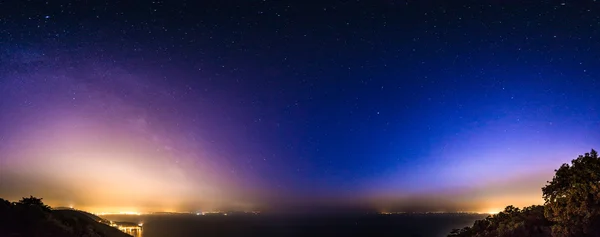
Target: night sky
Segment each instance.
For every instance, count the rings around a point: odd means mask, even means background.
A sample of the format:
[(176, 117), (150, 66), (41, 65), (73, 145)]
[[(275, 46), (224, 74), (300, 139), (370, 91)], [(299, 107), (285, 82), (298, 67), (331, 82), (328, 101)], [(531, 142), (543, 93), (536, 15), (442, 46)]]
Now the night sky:
[(554, 169), (600, 144), (600, 3), (593, 1), (399, 1), (387, 0), (365, 1), (155, 1), (0, 1), (0, 197), (12, 200), (31, 195), (39, 196), (52, 206), (73, 206), (92, 211), (189, 211), (215, 209), (250, 210), (283, 210), (335, 208), (363, 208), (372, 210), (495, 211), (509, 204), (520, 206), (541, 203), (541, 187), (552, 177)]

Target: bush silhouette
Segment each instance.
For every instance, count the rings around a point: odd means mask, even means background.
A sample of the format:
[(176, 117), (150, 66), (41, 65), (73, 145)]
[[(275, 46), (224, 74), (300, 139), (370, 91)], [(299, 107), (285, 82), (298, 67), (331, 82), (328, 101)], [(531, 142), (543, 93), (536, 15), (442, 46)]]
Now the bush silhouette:
[(455, 229), (447, 236), (460, 237), (469, 237), (473, 236), (482, 237), (525, 237), (529, 236), (534, 237), (550, 236), (550, 224), (544, 216), (544, 206), (535, 205), (521, 209), (512, 206), (508, 206), (501, 212), (497, 214), (489, 216), (482, 220), (476, 220), (472, 227), (466, 227), (462, 229)]

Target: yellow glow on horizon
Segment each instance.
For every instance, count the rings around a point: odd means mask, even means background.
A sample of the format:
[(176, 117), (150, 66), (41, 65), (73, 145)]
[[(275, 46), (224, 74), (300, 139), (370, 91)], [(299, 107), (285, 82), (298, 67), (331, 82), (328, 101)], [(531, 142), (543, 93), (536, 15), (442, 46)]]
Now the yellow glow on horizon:
[(498, 214), (500, 211), (496, 209), (491, 209), (493, 210), (490, 210), (484, 213), (486, 213), (492, 215)]
[(139, 212), (124, 211), (120, 212), (101, 212), (93, 213), (99, 216), (106, 215), (139, 215), (143, 214)]
[[(151, 212), (191, 210), (214, 208), (224, 205), (237, 198), (235, 189), (231, 188), (228, 177), (220, 177), (222, 173), (215, 163), (207, 162), (197, 166), (192, 161), (210, 160), (207, 156), (197, 157), (194, 153), (194, 149), (186, 147), (172, 150), (157, 149), (156, 141), (149, 139), (145, 132), (153, 132), (152, 127), (145, 127), (143, 131), (128, 131), (129, 125), (124, 128), (86, 119), (74, 115), (57, 120), (49, 120), (37, 129), (18, 134), (19, 141), (27, 141), (11, 147), (7, 161), (0, 168), (3, 177), (9, 177), (0, 191), (1, 198), (15, 201), (30, 195), (43, 198), (44, 203), (53, 207), (68, 207), (95, 213), (119, 213), (130, 214)], [(157, 139), (166, 139), (172, 134), (157, 134)]]

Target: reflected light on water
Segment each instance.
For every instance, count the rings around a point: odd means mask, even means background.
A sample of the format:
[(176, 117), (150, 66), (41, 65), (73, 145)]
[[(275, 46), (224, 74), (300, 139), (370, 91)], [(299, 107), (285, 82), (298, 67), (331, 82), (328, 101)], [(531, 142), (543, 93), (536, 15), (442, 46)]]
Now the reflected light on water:
[(141, 226), (137, 226), (139, 227), (118, 227), (118, 229), (125, 233), (126, 233), (134, 237), (142, 237), (143, 235), (143, 230)]
[(132, 236), (137, 237), (142, 237), (143, 231), (143, 223), (139, 223), (136, 225), (132, 223), (128, 223), (120, 222), (109, 221), (109, 223), (104, 223), (123, 232)]

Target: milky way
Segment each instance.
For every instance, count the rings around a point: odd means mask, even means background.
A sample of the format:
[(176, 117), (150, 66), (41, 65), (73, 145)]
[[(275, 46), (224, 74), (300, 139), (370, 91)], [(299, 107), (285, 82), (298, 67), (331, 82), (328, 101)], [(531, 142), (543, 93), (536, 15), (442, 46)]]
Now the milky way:
[[(231, 195), (230, 173), (232, 168), (227, 164), (227, 155), (215, 153), (202, 146), (209, 146), (212, 141), (206, 141), (199, 128), (191, 128), (189, 124), (202, 124), (205, 120), (201, 113), (212, 113), (212, 109), (199, 103), (190, 103), (185, 95), (173, 95), (171, 89), (152, 82), (157, 76), (138, 74), (134, 75), (119, 69), (118, 65), (95, 65), (79, 60), (80, 65), (71, 67), (62, 62), (47, 66), (38, 67), (35, 72), (21, 72), (5, 75), (7, 86), (2, 99), (19, 102), (4, 105), (3, 121), (7, 130), (4, 149), (6, 159), (3, 163), (3, 175), (16, 178), (7, 179), (8, 188), (14, 191), (28, 192), (33, 188), (39, 193), (63, 204), (131, 206), (147, 205), (151, 207), (173, 209), (183, 205), (204, 204), (214, 204), (215, 200), (228, 200), (224, 195)], [(181, 104), (192, 107), (197, 105), (196, 113), (181, 114), (186, 109)], [(21, 65), (29, 68), (33, 65)]]
[[(541, 188), (555, 168), (600, 144), (598, 51), (597, 6), (547, 3), (537, 5), (479, 2), (474, 4), (378, 1), (306, 5), (298, 3), (244, 2), (230, 4), (167, 2), (156, 1), (133, 5), (125, 3), (88, 4), (26, 3), (19, 12), (2, 10), (0, 25), (0, 197), (13, 200), (30, 195), (42, 196), (51, 206), (74, 206), (93, 211), (193, 211), (201, 209), (274, 210), (337, 208), (364, 208), (372, 210), (440, 210), (491, 211), (509, 204), (523, 206), (541, 202)], [(3, 9), (17, 9), (15, 3), (5, 3)]]

